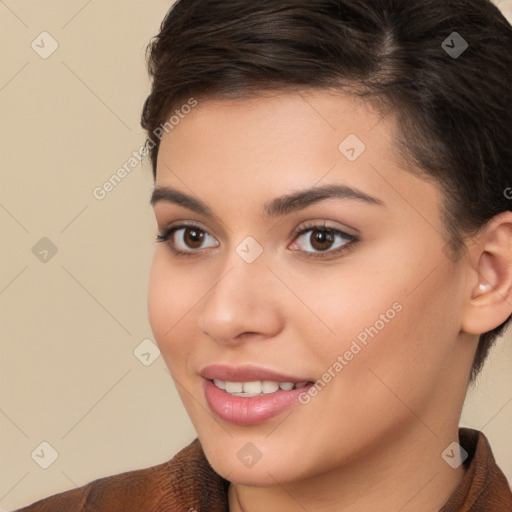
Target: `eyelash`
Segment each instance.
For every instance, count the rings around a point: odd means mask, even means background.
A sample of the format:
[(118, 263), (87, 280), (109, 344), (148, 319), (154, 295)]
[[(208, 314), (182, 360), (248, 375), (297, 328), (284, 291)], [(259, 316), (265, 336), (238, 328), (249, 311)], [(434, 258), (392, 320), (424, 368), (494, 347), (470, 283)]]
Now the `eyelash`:
[[(339, 229), (327, 226), (324, 222), (324, 224), (313, 224), (301, 227), (293, 232), (293, 240), (295, 241), (297, 238), (310, 231), (323, 231), (348, 240), (346, 244), (336, 249), (316, 252), (302, 251), (304, 257), (312, 259), (333, 259), (339, 257), (344, 253), (353, 249), (360, 239), (354, 235), (349, 234)], [(201, 249), (194, 251), (182, 251), (174, 247), (169, 241), (175, 232), (181, 229), (188, 228), (194, 228), (211, 236), (208, 232), (196, 224), (192, 223), (183, 222), (180, 224), (162, 229), (156, 238), (156, 243), (166, 243), (173, 254), (179, 256), (191, 257), (200, 254)]]

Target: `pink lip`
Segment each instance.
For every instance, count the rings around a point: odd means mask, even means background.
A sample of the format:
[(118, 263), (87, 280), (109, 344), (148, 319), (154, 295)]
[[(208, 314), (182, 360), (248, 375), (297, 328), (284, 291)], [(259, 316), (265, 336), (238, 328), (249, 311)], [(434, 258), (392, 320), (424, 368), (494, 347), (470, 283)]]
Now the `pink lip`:
[(288, 391), (280, 390), (273, 393), (251, 397), (244, 397), (234, 396), (219, 388), (211, 381), (215, 379), (234, 382), (247, 382), (259, 380), (270, 380), (280, 382), (305, 382), (309, 379), (300, 379), (284, 375), (264, 369), (248, 366), (235, 368), (221, 365), (215, 365), (204, 368), (200, 373), (204, 378), (204, 385), (206, 400), (212, 412), (225, 421), (239, 425), (251, 425), (263, 422), (278, 415), (285, 410), (298, 402), (299, 394), (306, 392), (310, 385)]

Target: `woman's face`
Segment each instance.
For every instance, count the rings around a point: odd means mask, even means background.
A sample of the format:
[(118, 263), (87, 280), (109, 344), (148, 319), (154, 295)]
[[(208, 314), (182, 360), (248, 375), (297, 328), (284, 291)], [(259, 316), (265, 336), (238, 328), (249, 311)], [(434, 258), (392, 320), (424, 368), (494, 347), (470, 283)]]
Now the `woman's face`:
[(421, 441), (456, 429), (457, 413), (451, 410), (461, 401), (474, 346), (461, 343), (460, 329), (465, 285), (462, 269), (446, 256), (440, 212), (441, 196), (437, 187), (404, 170), (393, 144), (394, 122), (351, 97), (320, 92), (290, 93), (240, 100), (205, 101), (193, 108), (163, 136), (158, 159), (154, 212), (164, 240), (156, 245), (149, 288), (149, 314), (154, 335), (207, 456), (216, 471), (233, 482), (252, 485), (272, 485), (306, 478), (358, 461), (364, 461), (404, 439)]

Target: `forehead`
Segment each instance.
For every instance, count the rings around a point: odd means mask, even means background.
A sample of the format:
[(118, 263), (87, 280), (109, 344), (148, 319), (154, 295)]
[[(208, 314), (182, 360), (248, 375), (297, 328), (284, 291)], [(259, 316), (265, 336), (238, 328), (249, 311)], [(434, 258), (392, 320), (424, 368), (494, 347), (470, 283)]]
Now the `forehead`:
[(236, 204), (238, 208), (257, 202), (260, 208), (271, 197), (318, 185), (335, 183), (353, 187), (380, 198), (385, 202), (408, 202), (420, 205), (439, 200), (437, 188), (409, 172), (394, 144), (396, 129), (394, 117), (382, 113), (361, 99), (345, 94), (321, 91), (266, 94), (251, 98), (231, 100), (211, 99), (200, 103), (182, 118), (162, 138), (158, 157), (156, 185), (177, 188), (185, 192), (192, 187), (195, 194), (207, 200)]
[[(181, 109), (178, 104), (168, 117), (173, 121), (164, 135), (162, 145), (174, 135), (175, 141), (184, 131), (187, 136), (193, 131), (197, 134), (209, 134), (213, 140), (229, 135), (234, 140), (235, 131), (239, 142), (250, 143), (250, 138), (257, 136), (259, 142), (263, 142), (266, 134), (267, 142), (286, 140), (290, 145), (293, 141), (290, 136), (295, 138), (313, 136), (320, 132), (336, 132), (339, 138), (348, 130), (362, 137), (384, 120), (387, 128), (378, 132), (379, 137), (386, 133), (392, 138), (394, 131), (394, 119), (392, 115), (383, 116), (380, 111), (367, 102), (358, 97), (340, 92), (310, 89), (305, 91), (281, 92), (261, 92), (256, 96), (234, 99), (220, 99), (212, 98), (200, 101), (194, 108), (187, 108), (188, 100), (183, 99)], [(245, 130), (238, 131), (238, 128), (250, 128), (249, 133)], [(205, 145), (211, 140), (204, 140)]]
[[(211, 167), (221, 165), (228, 168), (237, 167), (238, 172), (259, 170), (271, 168), (276, 171), (287, 168), (286, 161), (297, 168), (297, 160), (304, 161), (313, 167), (320, 167), (323, 161), (336, 161), (343, 154), (349, 163), (361, 154), (371, 152), (388, 153), (390, 158), (397, 155), (392, 143), (394, 131), (394, 118), (385, 118), (376, 110), (356, 97), (345, 94), (311, 90), (306, 92), (261, 93), (259, 96), (241, 99), (207, 99), (180, 116), (171, 114), (172, 123), (167, 123), (160, 146), (157, 165), (157, 179), (163, 176), (165, 166)], [(180, 113), (179, 107), (172, 112)]]

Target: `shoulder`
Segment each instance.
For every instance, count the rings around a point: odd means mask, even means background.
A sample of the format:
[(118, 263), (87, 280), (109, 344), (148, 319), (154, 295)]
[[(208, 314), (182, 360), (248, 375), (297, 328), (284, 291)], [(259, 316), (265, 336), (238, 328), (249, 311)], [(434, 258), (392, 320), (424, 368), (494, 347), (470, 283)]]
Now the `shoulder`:
[(101, 505), (101, 510), (114, 511), (128, 503), (131, 507), (146, 503), (150, 500), (157, 500), (160, 496), (162, 485), (169, 479), (171, 468), (171, 461), (153, 467), (126, 472), (97, 479), (81, 487), (45, 498), (15, 512), (84, 512), (94, 509), (94, 505)]
[(450, 499), (439, 512), (469, 511), (474, 512), (510, 512), (512, 508), (512, 493), (506, 478), (502, 471), (497, 465), (487, 438), (482, 432), (462, 427), (459, 431), (460, 446), (466, 451), (461, 453), (465, 459), (466, 472), (462, 480)]
[(171, 510), (188, 502), (187, 511), (196, 502), (202, 502), (204, 498), (222, 501), (225, 489), (224, 480), (214, 472), (204, 456), (200, 443), (197, 439), (168, 461), (155, 466), (105, 477), (95, 480), (81, 487), (45, 498), (15, 512), (97, 512), (101, 510), (112, 512), (142, 511), (148, 512), (166, 510)]

